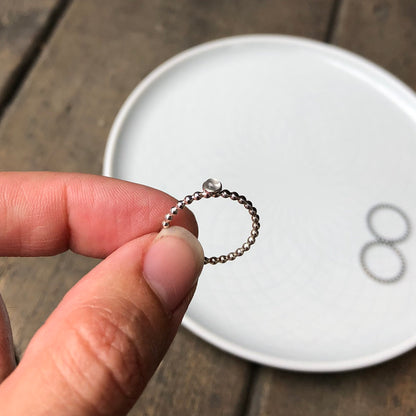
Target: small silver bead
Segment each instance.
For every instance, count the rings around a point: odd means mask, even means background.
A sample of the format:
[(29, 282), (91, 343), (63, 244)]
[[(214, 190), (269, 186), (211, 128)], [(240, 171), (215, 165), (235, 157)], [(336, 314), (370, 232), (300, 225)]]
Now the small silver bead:
[(258, 222), (260, 218), (259, 217), (257, 214), (255, 214), (251, 216), (253, 222)]
[(196, 191), (193, 195), (193, 199), (197, 201), (201, 199), (202, 197), (202, 192), (197, 191), (197, 193)]
[(251, 207), (249, 210), (250, 215), (256, 215), (257, 213), (257, 209), (255, 207)]
[(251, 236), (256, 237), (260, 234), (259, 233), (256, 229), (253, 229), (251, 232)]
[(167, 221), (163, 221), (162, 223), (162, 227), (165, 228), (169, 228), (170, 224), (171, 223)]
[(251, 245), (255, 243), (255, 239), (254, 237), (250, 235), (247, 240), (247, 243)]
[(236, 192), (232, 192), (230, 195), (231, 200), (238, 200), (239, 198), (239, 194)]
[(219, 261), (222, 263), (226, 263), (228, 259), (227, 258), (225, 255), (222, 255), (219, 257)]
[(192, 196), (190, 195), (189, 195), (185, 197), (184, 200), (186, 205), (190, 205), (194, 200)]
[(168, 221), (171, 221), (173, 217), (174, 216), (170, 213), (169, 213), (165, 215), (165, 219)]
[(238, 248), (235, 252), (237, 256), (242, 256), (244, 254), (244, 250), (242, 248)]
[(252, 208), (253, 206), (252, 202), (248, 200), (247, 200), (244, 205), (245, 208), (248, 209)]
[(243, 244), (242, 247), (244, 251), (248, 251), (250, 248), (250, 244), (246, 242), (246, 243)]
[(224, 198), (229, 198), (231, 194), (230, 191), (226, 190), (225, 190), (221, 192), (221, 196)]
[(178, 212), (178, 207), (176, 206), (174, 207), (172, 207), (170, 211), (172, 215), (176, 215)]
[(179, 200), (181, 201), (178, 201), (176, 207), (177, 205), (178, 209), (183, 209), (185, 206), (186, 205), (184, 201), (183, 200)]
[(230, 252), (227, 256), (228, 260), (233, 261), (231, 260), (235, 260), (236, 256), (237, 255), (233, 252)]
[(259, 230), (260, 226), (260, 223), (258, 222), (253, 222), (252, 227), (254, 229)]

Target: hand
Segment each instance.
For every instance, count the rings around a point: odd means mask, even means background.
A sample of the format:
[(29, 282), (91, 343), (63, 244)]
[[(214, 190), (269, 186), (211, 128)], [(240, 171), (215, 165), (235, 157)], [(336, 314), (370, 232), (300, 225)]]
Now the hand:
[(163, 217), (176, 202), (173, 198), (159, 191), (143, 186), (104, 177), (76, 174), (38, 173), (0, 173), (0, 256), (23, 256), (54, 255), (68, 249), (87, 256), (105, 258), (70, 290), (56, 309), (33, 337), (19, 365), (15, 365), (11, 332), (6, 310), (0, 297), (0, 407), (2, 416), (37, 415), (125, 415), (137, 399), (165, 353), (175, 334), (193, 294), (197, 278), (203, 267), (203, 251), (196, 238), (197, 226), (191, 212), (185, 209), (176, 219), (178, 227), (172, 227), (157, 234)]

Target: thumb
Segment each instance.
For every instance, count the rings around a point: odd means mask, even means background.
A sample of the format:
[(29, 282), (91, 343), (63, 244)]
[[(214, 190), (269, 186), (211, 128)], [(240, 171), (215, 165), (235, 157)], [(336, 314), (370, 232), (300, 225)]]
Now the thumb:
[(20, 364), (0, 387), (0, 407), (4, 415), (48, 414), (71, 415), (105, 415), (126, 414), (137, 399), (165, 353), (177, 329), (192, 296), (196, 280), (203, 267), (203, 251), (197, 239), (188, 231), (180, 227), (172, 227), (154, 235), (147, 235), (123, 245), (103, 261), (71, 289), (44, 325), (34, 336)]

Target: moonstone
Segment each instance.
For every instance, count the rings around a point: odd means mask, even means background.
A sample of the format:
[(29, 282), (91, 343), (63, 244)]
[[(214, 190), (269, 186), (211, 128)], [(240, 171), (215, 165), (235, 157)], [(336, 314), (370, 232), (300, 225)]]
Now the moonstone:
[(218, 180), (213, 178), (209, 178), (203, 183), (202, 188), (204, 191), (211, 192), (220, 192), (222, 189), (222, 185), (220, 181)]

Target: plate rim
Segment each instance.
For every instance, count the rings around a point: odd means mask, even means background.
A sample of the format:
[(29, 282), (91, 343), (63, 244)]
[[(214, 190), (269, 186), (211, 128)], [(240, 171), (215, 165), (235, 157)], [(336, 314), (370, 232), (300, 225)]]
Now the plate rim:
[[(103, 176), (114, 177), (114, 155), (116, 147), (123, 125), (133, 106), (141, 96), (155, 82), (171, 69), (196, 56), (226, 46), (238, 45), (257, 42), (265, 42), (290, 45), (302, 47), (337, 58), (343, 62), (348, 62), (378, 76), (378, 80), (385, 82), (388, 88), (392, 88), (399, 92), (402, 98), (408, 99), (416, 103), (416, 96), (414, 91), (396, 76), (377, 64), (355, 53), (335, 45), (308, 38), (289, 35), (271, 34), (246, 34), (216, 39), (196, 45), (177, 54), (160, 64), (141, 80), (124, 101), (115, 118), (109, 133), (105, 149), (103, 163)], [(287, 370), (307, 372), (337, 372), (354, 370), (371, 366), (387, 361), (407, 352), (416, 346), (416, 333), (393, 347), (387, 348), (372, 354), (364, 355), (358, 358), (343, 360), (322, 361), (318, 360), (298, 360), (283, 358), (244, 347), (225, 338), (208, 329), (185, 314), (182, 323), (186, 328), (205, 341), (226, 352), (247, 360), (268, 366)]]

